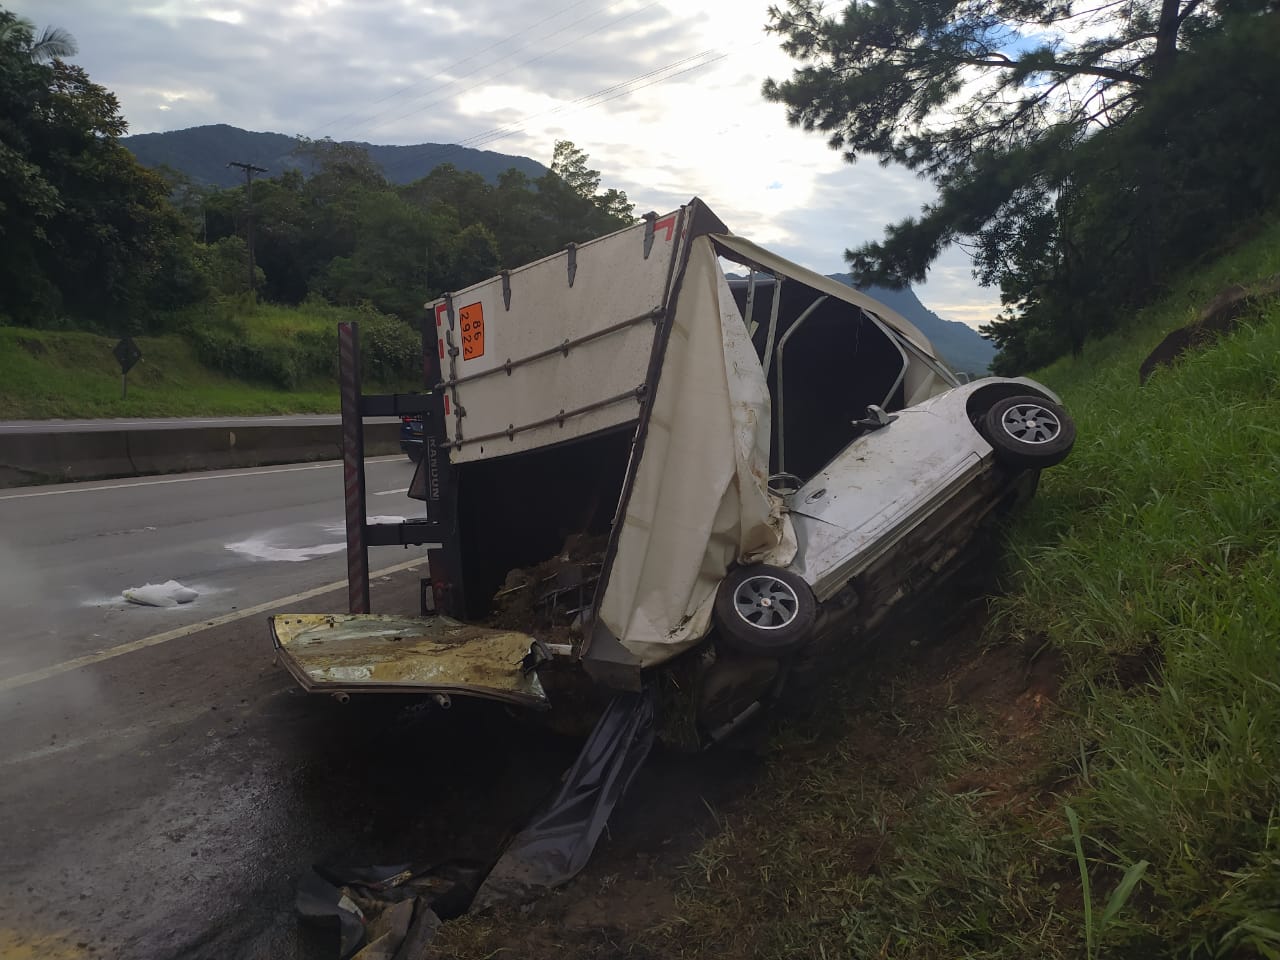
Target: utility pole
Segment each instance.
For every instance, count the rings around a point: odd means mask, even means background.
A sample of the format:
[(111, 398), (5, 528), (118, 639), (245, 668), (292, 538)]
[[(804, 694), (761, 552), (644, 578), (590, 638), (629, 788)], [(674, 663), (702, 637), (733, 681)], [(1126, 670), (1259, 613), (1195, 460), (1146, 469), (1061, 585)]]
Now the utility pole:
[(254, 235), (253, 230), (253, 215), (252, 186), (254, 173), (267, 173), (267, 169), (245, 162), (234, 162), (228, 162), (227, 166), (239, 168), (244, 171), (246, 179), (247, 233), (248, 261), (248, 289), (251, 295), (254, 293), (255, 283)]

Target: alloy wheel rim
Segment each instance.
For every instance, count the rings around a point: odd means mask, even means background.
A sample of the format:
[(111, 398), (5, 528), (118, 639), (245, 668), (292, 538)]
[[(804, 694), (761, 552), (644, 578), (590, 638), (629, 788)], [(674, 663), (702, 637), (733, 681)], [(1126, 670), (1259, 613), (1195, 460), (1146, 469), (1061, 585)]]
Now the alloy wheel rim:
[(799, 611), (799, 600), (795, 590), (780, 578), (768, 575), (758, 575), (745, 580), (734, 592), (734, 606), (738, 615), (744, 622), (757, 629), (776, 630), (787, 626), (795, 620)]
[(1039, 404), (1025, 403), (1010, 407), (1002, 416), (1001, 425), (1006, 435), (1021, 443), (1036, 445), (1044, 444), (1053, 441), (1061, 434), (1062, 427), (1059, 418), (1051, 411)]

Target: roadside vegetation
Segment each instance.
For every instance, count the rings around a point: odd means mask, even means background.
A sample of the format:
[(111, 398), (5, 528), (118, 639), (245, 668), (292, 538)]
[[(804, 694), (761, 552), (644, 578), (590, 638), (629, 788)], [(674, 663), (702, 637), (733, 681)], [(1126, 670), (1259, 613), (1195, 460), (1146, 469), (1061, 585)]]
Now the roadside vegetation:
[[(413, 183), (394, 185), (364, 150), (349, 144), (298, 139), (299, 167), (269, 172), (249, 191), (200, 185), (179, 172), (144, 169), (119, 141), (128, 130), (117, 97), (73, 63), (76, 39), (63, 25), (41, 30), (0, 6), (0, 231), (4, 249), (0, 261), (0, 417), (297, 412), (336, 408), (336, 322), (360, 319), (368, 378), (419, 387), (418, 332), (423, 302), (563, 248), (567, 242), (588, 240), (633, 222), (632, 206), (623, 192), (603, 188), (585, 153), (566, 140), (555, 142), (549, 170), (537, 179), (512, 169), (492, 181), (444, 163)], [(145, 338), (143, 366), (132, 374), (136, 398), (120, 401), (118, 375), (112, 376), (111, 346), (123, 335)], [(255, 270), (249, 273), (251, 235)]]
[[(1176, 284), (1129, 327), (1034, 375), (1058, 389), (1078, 422), (1080, 440), (1066, 464), (1045, 473), (1038, 496), (1009, 530), (1002, 550), (1001, 593), (987, 603), (956, 605), (965, 588), (923, 607), (860, 656), (813, 715), (780, 723), (754, 789), (722, 808), (696, 852), (651, 882), (677, 888), (670, 913), (620, 933), (603, 907), (592, 930), (565, 930), (557, 913), (470, 918), (444, 927), (436, 956), (471, 959), (520, 952), (532, 937), (567, 945), (560, 955), (717, 958), (1277, 957), (1280, 942), (1280, 559), (1280, 301), (1249, 314), (1236, 334), (1138, 385), (1138, 365), (1165, 333), (1188, 322), (1224, 285), (1261, 280), (1280, 271), (1280, 221), (1272, 221), (1247, 245)], [(983, 567), (968, 588), (980, 595), (991, 588), (991, 568)]]
[(337, 323), (347, 319), (361, 323), (363, 376), (367, 389), (420, 390), (420, 335), (413, 327), (369, 307), (341, 308), (317, 300), (298, 307), (258, 305), (244, 297), (193, 310), (174, 322), (179, 332), (134, 338), (144, 357), (128, 374), (128, 395), (122, 399), (120, 370), (112, 353), (117, 338), (94, 333), (0, 326), (0, 418), (251, 415), (337, 412), (339, 403), (337, 384)]

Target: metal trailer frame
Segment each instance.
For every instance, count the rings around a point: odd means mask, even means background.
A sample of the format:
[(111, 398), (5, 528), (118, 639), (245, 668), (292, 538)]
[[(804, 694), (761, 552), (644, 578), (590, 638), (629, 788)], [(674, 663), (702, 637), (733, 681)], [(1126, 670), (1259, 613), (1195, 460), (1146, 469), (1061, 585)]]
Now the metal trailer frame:
[[(439, 393), (374, 395), (361, 394), (359, 323), (343, 322), (339, 324), (339, 365), (349, 614), (370, 614), (368, 547), (390, 545), (427, 545), (429, 571), (446, 577), (448, 569), (456, 569), (456, 538), (450, 537), (451, 511), (447, 509), (452, 489), (448, 460), (441, 447), (443, 409)], [(424, 449), (410, 488), (410, 497), (420, 490), (427, 507), (427, 517), (394, 523), (368, 524), (367, 519), (363, 420), (367, 417), (422, 416)], [(428, 350), (428, 328), (424, 321), (422, 357), (424, 382), (435, 383), (440, 374), (432, 336)], [(428, 589), (424, 578), (420, 592), (420, 604), (424, 615), (436, 608), (435, 591)]]

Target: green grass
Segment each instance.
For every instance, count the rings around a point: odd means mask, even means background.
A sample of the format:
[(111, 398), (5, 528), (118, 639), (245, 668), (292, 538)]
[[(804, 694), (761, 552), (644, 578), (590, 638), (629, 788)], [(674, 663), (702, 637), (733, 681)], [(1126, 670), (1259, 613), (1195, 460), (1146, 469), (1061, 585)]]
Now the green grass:
[[(1147, 311), (1131, 334), (1089, 345), (1082, 360), (1059, 362), (1041, 375), (1061, 387), (1079, 422), (1081, 440), (1068, 465), (1047, 475), (1041, 499), (1013, 540), (1020, 571), (1015, 591), (999, 607), (1001, 627), (1015, 633), (1039, 632), (1068, 656), (1072, 698), (1078, 709), (1082, 785), (1076, 802), (1090, 855), (1119, 866), (1150, 860), (1144, 883), (1144, 909), (1121, 918), (1111, 935), (1155, 956), (1280, 956), (1280, 552), (1280, 305), (1274, 301), (1231, 338), (1156, 375), (1146, 388), (1137, 387), (1136, 367), (1163, 331), (1191, 319), (1197, 307), (1229, 282), (1249, 282), (1280, 271), (1280, 224), (1275, 224), (1248, 246), (1180, 284), (1163, 303)], [(1145, 664), (1152, 678), (1134, 688), (1123, 681), (1134, 663)]]
[(128, 375), (128, 397), (122, 400), (120, 371), (111, 351), (117, 339), (88, 333), (39, 330), (0, 326), (0, 418), (23, 419), (141, 416), (246, 415), (336, 412), (338, 408), (336, 327), (340, 320), (360, 320), (367, 391), (421, 389), (413, 377), (393, 373), (415, 369), (419, 336), (397, 320), (367, 311), (309, 302), (297, 307), (229, 303), (192, 310), (174, 320), (185, 332), (136, 339), (144, 358)]
[(215, 373), (200, 364), (189, 342), (177, 335), (136, 338), (144, 358), (130, 373), (127, 399), (122, 400), (120, 371), (111, 352), (116, 339), (86, 333), (42, 331), (0, 326), (0, 418), (81, 418), (134, 416), (252, 415), (334, 412), (338, 406), (337, 384), (320, 381), (292, 391), (251, 384)]
[[(1256, 281), (1280, 271), (1280, 222), (1273, 222), (1237, 251), (1189, 275), (1122, 333), (1087, 345), (1083, 358), (1063, 360), (1034, 375), (1060, 391), (1079, 425), (1079, 440), (1069, 461), (1045, 473), (1037, 498), (1007, 533), (1005, 593), (994, 602), (983, 639), (946, 658), (946, 643), (900, 664), (870, 663), (811, 719), (783, 725), (760, 784), (717, 819), (717, 827), (680, 872), (677, 913), (632, 938), (634, 956), (710, 958), (1280, 958), (1280, 302), (1258, 311), (1231, 337), (1138, 385), (1138, 366), (1151, 349), (1228, 283)], [(442, 930), (440, 956), (481, 957), (519, 939), (522, 917), (498, 915)], [(1030, 680), (1038, 665), (1052, 668), (1045, 704)]]
[[(1245, 247), (1182, 282), (1127, 329), (1035, 375), (1060, 391), (1077, 420), (1080, 438), (1069, 462), (1046, 473), (1033, 507), (1010, 533), (1010, 592), (996, 604), (986, 641), (1059, 651), (1064, 661), (1060, 710), (1026, 742), (1009, 743), (1006, 717), (932, 709), (907, 715), (915, 734), (881, 758), (857, 749), (876, 704), (837, 712), (827, 733), (806, 752), (784, 741), (767, 781), (746, 805), (763, 813), (731, 816), (689, 867), (681, 919), (653, 933), (658, 952), (690, 957), (1073, 957), (1280, 957), (1280, 305), (1272, 304), (1221, 345), (1192, 355), (1139, 388), (1137, 368), (1152, 347), (1228, 283), (1258, 280), (1280, 271), (1280, 224), (1273, 224)], [(955, 790), (957, 771), (975, 771), (1000, 789)], [(921, 754), (929, 758), (924, 770), (892, 775)], [(873, 842), (878, 853), (871, 864), (859, 853)], [(997, 802), (1011, 788), (1020, 802)]]

